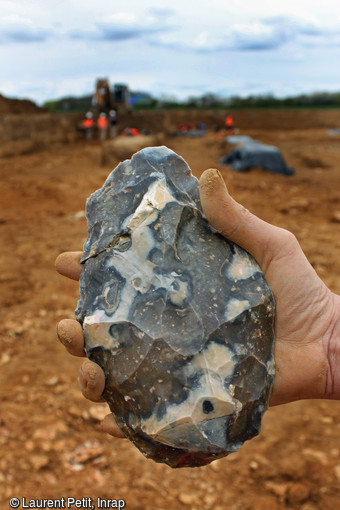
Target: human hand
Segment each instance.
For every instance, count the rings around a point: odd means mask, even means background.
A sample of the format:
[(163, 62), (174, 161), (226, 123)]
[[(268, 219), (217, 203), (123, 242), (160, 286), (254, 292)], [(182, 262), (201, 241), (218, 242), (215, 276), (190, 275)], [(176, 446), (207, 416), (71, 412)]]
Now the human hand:
[(306, 258), (297, 240), (291, 232), (274, 226), (258, 218), (232, 199), (229, 194), (222, 178), (217, 170), (211, 169), (203, 173), (200, 182), (200, 194), (203, 209), (210, 223), (224, 236), (242, 247), (252, 254), (259, 264), (274, 295), (276, 303), (275, 323), (274, 328), (275, 334), (274, 355), (276, 367), (276, 372), (270, 406), (307, 398), (340, 398), (340, 297), (331, 292), (320, 279)]
[[(201, 201), (204, 211), (210, 223), (227, 238), (237, 243), (253, 255), (259, 263), (272, 290), (276, 301), (275, 336), (275, 349), (276, 375), (270, 405), (277, 405), (304, 398), (340, 398), (340, 337), (336, 337), (340, 329), (340, 299), (328, 289), (318, 277), (306, 258), (293, 234), (285, 230), (266, 223), (250, 213), (231, 198), (219, 173), (213, 169), (205, 171), (200, 180)], [(94, 401), (101, 401), (105, 382), (104, 374), (97, 364), (86, 360), (80, 371), (79, 381), (84, 397)], [(76, 320), (65, 319), (58, 324), (58, 337), (70, 353), (77, 356), (85, 356), (82, 328)], [(56, 262), (57, 272), (78, 281), (82, 267), (79, 262), (82, 252), (68, 252), (60, 255)], [(124, 437), (111, 414), (104, 421), (102, 425), (103, 430), (118, 437)]]

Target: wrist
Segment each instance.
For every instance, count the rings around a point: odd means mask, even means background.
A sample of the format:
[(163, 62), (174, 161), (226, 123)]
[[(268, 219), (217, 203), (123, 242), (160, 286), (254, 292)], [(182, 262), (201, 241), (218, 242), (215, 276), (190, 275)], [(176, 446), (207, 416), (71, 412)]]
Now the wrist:
[(340, 296), (331, 292), (330, 302), (331, 300), (331, 317), (329, 325), (323, 339), (324, 348), (327, 355), (328, 363), (328, 369), (327, 380), (324, 398), (333, 399), (340, 399)]

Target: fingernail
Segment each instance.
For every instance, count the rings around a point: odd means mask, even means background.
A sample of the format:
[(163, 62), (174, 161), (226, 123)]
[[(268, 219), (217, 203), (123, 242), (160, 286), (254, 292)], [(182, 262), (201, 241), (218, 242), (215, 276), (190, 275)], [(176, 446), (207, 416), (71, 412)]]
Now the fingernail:
[(229, 193), (224, 179), (222, 175), (218, 169), (215, 169), (216, 175), (219, 179), (228, 193)]
[(217, 177), (222, 180), (223, 180), (223, 178), (221, 174), (218, 169), (214, 168), (210, 168), (206, 170), (205, 174), (209, 176), (208, 177), (212, 178), (215, 176), (213, 175), (214, 173), (216, 178)]
[(225, 182), (223, 177), (219, 170), (215, 168), (210, 169), (211, 172), (214, 172), (215, 175), (213, 177), (212, 173), (211, 176), (212, 178), (217, 177), (221, 182), (222, 183), (225, 185)]

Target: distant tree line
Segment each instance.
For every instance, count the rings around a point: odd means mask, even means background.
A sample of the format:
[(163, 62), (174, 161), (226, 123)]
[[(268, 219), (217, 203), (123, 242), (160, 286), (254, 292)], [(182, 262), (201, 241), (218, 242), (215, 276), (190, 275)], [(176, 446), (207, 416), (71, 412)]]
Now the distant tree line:
[(249, 108), (253, 107), (264, 108), (273, 108), (277, 107), (282, 108), (303, 107), (307, 108), (314, 107), (333, 107), (340, 107), (340, 92), (333, 93), (325, 92), (316, 92), (318, 93), (307, 94), (303, 94), (295, 96), (283, 98), (277, 98), (274, 96), (269, 94), (267, 95), (249, 96), (245, 98), (235, 97), (230, 98), (230, 105), (236, 108)]
[[(271, 94), (259, 95), (251, 95), (246, 97), (232, 96), (227, 98), (213, 93), (207, 93), (197, 97), (190, 97), (186, 100), (182, 101), (177, 100), (174, 96), (166, 95), (156, 98), (149, 94), (144, 92), (130, 92), (132, 110), (145, 109), (174, 109), (178, 108), (199, 109), (240, 109), (263, 108), (340, 108), (340, 92), (318, 92), (310, 94), (303, 94), (295, 96), (283, 98), (278, 98)], [(43, 107), (53, 113), (74, 112), (84, 113), (91, 108), (92, 95), (86, 95), (81, 97), (65, 97), (61, 99), (48, 101), (44, 103)]]
[(75, 112), (84, 113), (88, 111), (91, 107), (92, 95), (87, 95), (79, 97), (74, 97), (70, 96), (59, 99), (46, 101), (42, 106), (52, 113), (56, 113)]

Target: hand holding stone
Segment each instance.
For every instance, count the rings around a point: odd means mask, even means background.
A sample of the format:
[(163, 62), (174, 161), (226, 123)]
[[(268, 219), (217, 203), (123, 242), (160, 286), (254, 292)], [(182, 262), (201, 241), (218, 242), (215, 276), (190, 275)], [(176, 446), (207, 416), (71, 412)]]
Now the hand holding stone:
[[(337, 368), (340, 364), (335, 332), (339, 329), (339, 297), (330, 292), (318, 277), (304, 255), (295, 237), (289, 232), (264, 222), (247, 211), (230, 197), (221, 178), (216, 170), (208, 170), (202, 175), (200, 184), (203, 209), (210, 223), (225, 236), (250, 252), (259, 263), (273, 292), (276, 299), (275, 345), (276, 377), (270, 404), (274, 405), (304, 398), (340, 398), (340, 381), (336, 381)], [(80, 380), (83, 394), (90, 400), (99, 401), (104, 387), (103, 371), (95, 364), (87, 360), (81, 369)], [(82, 329), (77, 321), (65, 320), (58, 324), (58, 336), (69, 352), (74, 355), (81, 356), (85, 355)], [(80, 252), (71, 252), (59, 256), (56, 263), (57, 270), (62, 274), (73, 279), (78, 279), (81, 271)], [(115, 436), (124, 437), (114, 422), (112, 415), (103, 422), (103, 429)]]
[(252, 214), (231, 198), (222, 178), (217, 170), (210, 169), (203, 173), (200, 182), (200, 192), (202, 207), (210, 223), (223, 235), (241, 246), (254, 256), (259, 264), (274, 295), (276, 303), (274, 357), (276, 365), (276, 375), (270, 405), (276, 405), (307, 398), (340, 398), (340, 297), (331, 292), (320, 279), (306, 258), (298, 242), (292, 233), (263, 221)]

